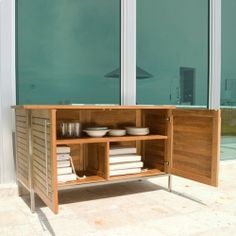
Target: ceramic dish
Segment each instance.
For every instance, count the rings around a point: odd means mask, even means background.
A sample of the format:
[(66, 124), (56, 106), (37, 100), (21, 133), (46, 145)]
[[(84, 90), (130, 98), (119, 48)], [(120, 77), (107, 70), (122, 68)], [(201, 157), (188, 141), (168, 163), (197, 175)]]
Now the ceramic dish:
[(126, 135), (126, 130), (124, 129), (112, 129), (109, 131), (109, 135), (112, 136), (122, 136)]
[(93, 137), (102, 137), (106, 135), (108, 131), (109, 132), (111, 130), (107, 129), (105, 130), (83, 130), (83, 132), (85, 132), (88, 136)]
[(89, 127), (87, 128), (85, 129), (87, 130), (108, 130), (108, 127)]
[(127, 133), (127, 134), (132, 135), (146, 135), (150, 133), (150, 131), (148, 127), (126, 127)]

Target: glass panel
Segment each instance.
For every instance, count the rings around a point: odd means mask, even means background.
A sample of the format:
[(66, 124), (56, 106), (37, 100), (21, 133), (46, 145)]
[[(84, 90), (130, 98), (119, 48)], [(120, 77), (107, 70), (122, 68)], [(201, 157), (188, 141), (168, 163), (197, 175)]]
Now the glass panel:
[(137, 103), (142, 104), (165, 104), (206, 106), (208, 94), (208, 7), (208, 0), (147, 0), (137, 0)]
[(17, 92), (18, 104), (56, 104), (79, 103), (120, 103), (120, 85), (119, 72), (114, 79), (108, 74), (115, 69), (120, 68), (120, 0), (72, 0), (68, 1), (62, 0), (38, 1), (26, 0), (18, 0), (16, 5), (17, 35), (16, 41), (17, 51)]
[(235, 13), (236, 9), (236, 0), (228, 0), (226, 1), (222, 1), (222, 66), (221, 89), (221, 98), (222, 120), (222, 136), (221, 155), (221, 159), (224, 160), (236, 159), (236, 69), (235, 65), (236, 51), (236, 44), (235, 46), (236, 38), (236, 30), (235, 25), (236, 17)]

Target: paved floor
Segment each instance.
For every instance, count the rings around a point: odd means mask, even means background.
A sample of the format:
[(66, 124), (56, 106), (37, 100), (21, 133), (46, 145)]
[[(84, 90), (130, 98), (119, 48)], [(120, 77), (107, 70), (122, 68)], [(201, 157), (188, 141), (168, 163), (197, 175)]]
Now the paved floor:
[(175, 236), (182, 235), (208, 236), (236, 235), (236, 161), (225, 161), (221, 164), (220, 179), (220, 184), (219, 188), (211, 187), (181, 178), (174, 177), (173, 182), (173, 192), (169, 193), (166, 189), (167, 183), (167, 177), (155, 178), (149, 180), (87, 188), (60, 193), (60, 211), (59, 215), (54, 215), (38, 198), (37, 203), (36, 214), (31, 214), (29, 207), (29, 200), (27, 196), (23, 198), (15, 196), (12, 186), (1, 187), (0, 192), (0, 235), (71, 235), (88, 236), (92, 235), (99, 236), (101, 235), (114, 236), (118, 235), (123, 236), (141, 236), (164, 235)]

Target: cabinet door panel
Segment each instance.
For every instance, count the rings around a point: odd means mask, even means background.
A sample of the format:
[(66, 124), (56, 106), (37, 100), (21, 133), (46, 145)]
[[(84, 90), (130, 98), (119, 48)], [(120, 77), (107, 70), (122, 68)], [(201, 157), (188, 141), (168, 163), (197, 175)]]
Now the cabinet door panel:
[(181, 109), (173, 110), (173, 151), (171, 161), (171, 173), (176, 175), (194, 180), (203, 183), (215, 186), (218, 186), (219, 153), (220, 141), (220, 112), (219, 110)]
[(55, 154), (56, 146), (56, 124), (55, 122), (56, 118), (55, 116), (56, 114), (54, 110), (51, 111), (47, 110), (33, 110), (32, 113), (31, 123), (32, 135), (32, 151), (33, 179), (33, 189), (38, 195), (45, 203), (54, 213), (58, 213), (58, 202), (57, 179), (57, 173), (56, 152)]

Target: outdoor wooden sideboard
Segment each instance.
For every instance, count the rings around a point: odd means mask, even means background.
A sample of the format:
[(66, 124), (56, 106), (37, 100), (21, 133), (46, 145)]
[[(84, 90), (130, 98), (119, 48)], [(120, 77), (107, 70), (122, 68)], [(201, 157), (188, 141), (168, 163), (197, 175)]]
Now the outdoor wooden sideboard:
[[(16, 123), (16, 150), (17, 178), (19, 190), (24, 186), (30, 193), (31, 199), (31, 208), (34, 212), (34, 194), (36, 193), (54, 213), (58, 213), (58, 191), (62, 189), (101, 184), (155, 177), (164, 175), (168, 175), (168, 187), (171, 191), (171, 174), (176, 175), (201, 182), (210, 185), (217, 186), (218, 180), (220, 133), (220, 110), (194, 109), (180, 109), (173, 106), (91, 106), (59, 105), (24, 105), (22, 106), (14, 106)], [(110, 128), (122, 128), (129, 126), (150, 127), (150, 134), (141, 136), (129, 135), (118, 137), (107, 136), (96, 138), (83, 135), (77, 138), (62, 138), (58, 132), (60, 122), (78, 122), (84, 127), (91, 125), (96, 126), (106, 126)], [(109, 176), (109, 147), (113, 144), (136, 147), (137, 153), (141, 155), (145, 170), (137, 174), (133, 174), (114, 176)], [(57, 145), (65, 145), (70, 147), (75, 170), (80, 176), (84, 174), (87, 177), (58, 184), (57, 175), (57, 164), (56, 149)]]

